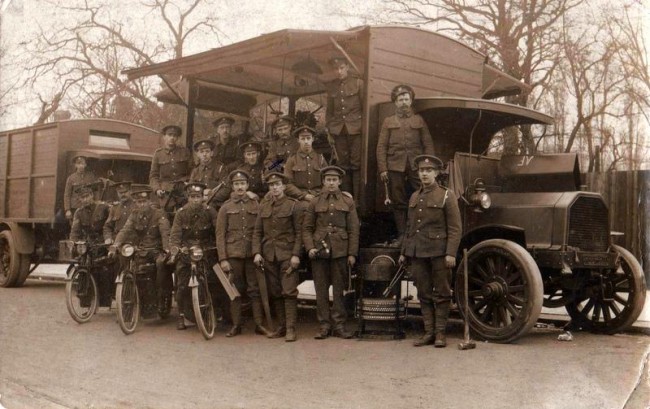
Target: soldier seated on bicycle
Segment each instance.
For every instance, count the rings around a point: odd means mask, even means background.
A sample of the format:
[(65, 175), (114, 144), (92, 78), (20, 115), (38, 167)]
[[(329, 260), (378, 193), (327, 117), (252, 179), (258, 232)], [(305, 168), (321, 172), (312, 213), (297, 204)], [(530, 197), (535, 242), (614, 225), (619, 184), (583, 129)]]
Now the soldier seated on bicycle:
[(135, 203), (135, 208), (131, 213), (125, 224), (116, 237), (112, 252), (120, 248), (122, 244), (131, 243), (140, 249), (137, 255), (136, 264), (140, 266), (148, 263), (156, 263), (156, 281), (158, 292), (158, 304), (159, 310), (169, 308), (173, 286), (171, 274), (167, 270), (165, 263), (167, 255), (165, 250), (168, 246), (170, 226), (166, 213), (153, 205), (150, 197), (152, 190), (148, 185), (132, 185), (131, 193)]
[[(193, 182), (186, 185), (187, 204), (177, 211), (171, 230), (169, 245), (172, 254), (177, 254), (180, 248), (189, 248), (196, 245), (203, 247), (207, 265), (211, 267), (216, 263), (215, 234), (217, 215), (217, 211), (203, 202), (203, 192), (207, 187), (204, 183)], [(188, 258), (181, 257), (176, 260), (175, 274), (177, 279), (176, 300), (179, 313), (177, 325), (178, 330), (186, 330), (185, 312), (191, 310), (190, 292), (188, 286), (191, 271)], [(210, 291), (221, 302), (227, 299), (225, 292), (221, 286), (214, 283), (214, 291)], [(214, 277), (214, 274), (209, 274), (209, 277)], [(213, 249), (208, 252), (204, 249)]]

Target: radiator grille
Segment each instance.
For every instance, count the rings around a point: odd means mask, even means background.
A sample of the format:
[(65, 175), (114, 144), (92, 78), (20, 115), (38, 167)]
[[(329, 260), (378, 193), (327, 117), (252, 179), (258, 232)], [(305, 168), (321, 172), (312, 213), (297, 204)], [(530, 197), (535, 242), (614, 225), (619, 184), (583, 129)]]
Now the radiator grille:
[(574, 247), (578, 248), (583, 251), (607, 251), (610, 243), (608, 211), (602, 199), (591, 197), (580, 197), (570, 206), (569, 218), (568, 245)]

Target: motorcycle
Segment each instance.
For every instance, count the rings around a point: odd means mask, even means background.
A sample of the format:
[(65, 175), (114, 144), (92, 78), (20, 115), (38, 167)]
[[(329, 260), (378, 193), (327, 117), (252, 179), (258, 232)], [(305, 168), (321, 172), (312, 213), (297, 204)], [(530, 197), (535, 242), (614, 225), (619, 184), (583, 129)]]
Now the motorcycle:
[(157, 271), (155, 262), (143, 262), (147, 257), (149, 252), (158, 249), (148, 248), (139, 248), (129, 243), (121, 245), (120, 252), (121, 256), (128, 260), (127, 268), (120, 273), (115, 281), (116, 285), (115, 295), (117, 307), (118, 322), (121, 329), (128, 336), (135, 331), (140, 319), (148, 319), (153, 318), (157, 315), (162, 319), (168, 318), (171, 310), (171, 295), (159, 295), (156, 280)]
[(87, 241), (68, 241), (67, 245), (74, 260), (67, 269), (65, 293), (67, 309), (72, 318), (79, 323), (88, 322), (96, 312), (99, 306), (110, 308), (112, 303), (113, 287), (113, 278), (108, 276), (113, 272), (108, 266), (112, 263), (106, 255), (106, 244), (94, 244)]

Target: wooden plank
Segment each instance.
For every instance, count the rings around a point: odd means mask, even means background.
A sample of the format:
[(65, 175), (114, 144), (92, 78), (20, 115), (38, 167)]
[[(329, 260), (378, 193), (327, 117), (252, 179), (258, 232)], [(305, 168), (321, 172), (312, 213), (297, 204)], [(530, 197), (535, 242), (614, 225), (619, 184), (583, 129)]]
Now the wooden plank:
[(56, 196), (56, 192), (55, 175), (50, 176), (40, 177), (32, 177), (32, 183), (30, 195), (33, 198), (39, 198), (36, 200), (32, 200), (29, 204), (30, 212), (30, 217), (37, 218), (50, 218), (54, 217), (54, 209), (50, 204), (55, 202)]

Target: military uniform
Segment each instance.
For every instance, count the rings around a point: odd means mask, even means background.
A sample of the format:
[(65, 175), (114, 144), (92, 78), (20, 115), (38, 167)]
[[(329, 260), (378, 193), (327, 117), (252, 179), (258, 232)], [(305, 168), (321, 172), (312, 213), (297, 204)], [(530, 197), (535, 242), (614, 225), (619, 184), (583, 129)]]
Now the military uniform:
[[(316, 292), (317, 306), (317, 314), (322, 336), (317, 338), (323, 338), (328, 336), (329, 332), (333, 329), (336, 334), (346, 334), (345, 327), (346, 313), (344, 304), (343, 293), (347, 275), (347, 256), (357, 256), (359, 245), (359, 230), (360, 226), (354, 201), (349, 193), (338, 191), (331, 193), (323, 189), (319, 195), (310, 202), (304, 214), (302, 230), (303, 242), (306, 250), (321, 249), (318, 256), (311, 260), (312, 270)], [(333, 307), (330, 312), (328, 288), (331, 284), (333, 288)], [(330, 169), (337, 167), (330, 166), (323, 169), (323, 176), (327, 175)], [(326, 245), (329, 252), (321, 251)], [(343, 175), (343, 170), (337, 170)]]
[(286, 166), (286, 164), (291, 155), (295, 154), (299, 146), (295, 138), (287, 137), (289, 138), (279, 138), (272, 140), (268, 143), (268, 151), (264, 163), (267, 171), (272, 171), (283, 172)]
[[(150, 262), (155, 262), (157, 271), (156, 278), (156, 282), (159, 293), (159, 307), (162, 307), (167, 303), (160, 298), (170, 297), (172, 289), (171, 276), (165, 265), (165, 259), (166, 255), (164, 250), (168, 248), (169, 235), (170, 231), (170, 224), (165, 212), (161, 209), (150, 206), (144, 209), (135, 208), (128, 218), (124, 226), (119, 232), (115, 240), (115, 246), (119, 248), (119, 246), (125, 243), (131, 243), (140, 248), (148, 250), (145, 256), (141, 259), (137, 261), (138, 264)], [(151, 191), (147, 188), (133, 188), (133, 194), (136, 198), (139, 195), (148, 196)]]
[[(455, 258), (461, 238), (461, 219), (456, 197), (452, 191), (440, 186), (434, 181), (432, 185), (422, 187), (412, 195), (409, 201), (408, 226), (400, 253), (408, 258), (410, 265), (410, 272), (415, 281), (425, 326), (425, 334), (430, 340), (434, 333), (444, 334), (452, 296), (451, 289), (451, 269), (445, 266), (445, 256), (450, 256)], [(417, 161), (434, 160), (438, 168), (443, 165), (438, 159), (429, 155), (421, 155)], [(433, 313), (435, 303), (435, 321)]]
[(98, 180), (97, 176), (91, 170), (86, 170), (83, 172), (73, 172), (66, 180), (64, 195), (64, 212), (71, 211), (74, 216), (76, 208), (77, 210), (80, 206), (79, 194), (75, 192), (75, 187), (92, 183)]
[(111, 242), (115, 240), (116, 236), (124, 226), (135, 206), (134, 202), (129, 198), (118, 202), (111, 207), (109, 214), (103, 228), (103, 237), (105, 241), (110, 239)]
[(287, 162), (285, 167), (284, 174), (289, 178), (290, 182), (287, 186), (286, 194), (290, 197), (302, 200), (307, 194), (318, 195), (321, 189), (321, 177), (320, 172), (327, 164), (323, 155), (313, 150), (309, 153), (299, 151), (290, 157)]
[(213, 189), (218, 186), (220, 187), (208, 204), (216, 209), (218, 209), (230, 196), (231, 190), (228, 179), (228, 175), (232, 168), (220, 162), (214, 157), (209, 163), (205, 164), (200, 163), (193, 169), (189, 179), (190, 182), (197, 182), (205, 184), (208, 189)]
[[(293, 336), (286, 340), (295, 340), (295, 327), (297, 312), (297, 303), (299, 276), (297, 272), (286, 273), (290, 268), (290, 260), (292, 256), (299, 257), (302, 245), (301, 228), (301, 220), (302, 216), (297, 205), (297, 201), (284, 195), (277, 199), (269, 193), (260, 203), (259, 212), (255, 224), (252, 243), (252, 253), (263, 255), (269, 291), (279, 322), (275, 337), (284, 336), (288, 329)], [(269, 174), (266, 179), (267, 183), (277, 180), (286, 181), (283, 175)]]
[[(231, 266), (230, 276), (233, 283), (240, 293), (246, 292), (251, 299), (254, 319), (257, 333), (268, 333), (262, 326), (263, 316), (260, 294), (253, 258), (252, 247), (252, 240), (255, 224), (259, 210), (259, 202), (251, 197), (250, 192), (241, 196), (233, 192), (230, 199), (219, 209), (217, 220), (216, 240), (218, 257), (221, 262), (227, 261)], [(233, 327), (227, 336), (238, 335), (241, 331), (241, 298), (237, 297), (231, 304), (231, 316), (233, 323)], [(229, 177), (231, 184), (236, 180), (248, 180), (249, 175), (239, 169), (232, 172)]]
[(265, 167), (263, 163), (258, 158), (258, 163), (251, 165), (247, 163), (241, 163), (235, 168), (238, 170), (242, 170), (246, 172), (250, 175), (249, 184), (249, 191), (255, 193), (258, 197), (262, 197), (266, 194), (268, 190), (266, 186), (263, 181), (263, 177), (265, 172)]
[(108, 217), (111, 208), (106, 204), (102, 202), (93, 201), (91, 204), (83, 206), (77, 209), (74, 214), (70, 235), (70, 240), (75, 241), (86, 240), (93, 243), (98, 243), (103, 241), (103, 227)]
[[(434, 151), (433, 142), (426, 123), (420, 115), (414, 114), (412, 110), (406, 112), (399, 112), (386, 118), (382, 125), (376, 150), (378, 169), (379, 173), (387, 172), (389, 187), (389, 193), (392, 203), (392, 209), (400, 241), (404, 237), (406, 219), (407, 201), (410, 193), (418, 189), (420, 184), (414, 161), (415, 157), (423, 154), (432, 155)], [(410, 93), (414, 97), (412, 89), (407, 86), (396, 86), (391, 95), (394, 102), (400, 94)]]
[(363, 81), (355, 77), (349, 76), (343, 80), (337, 79), (327, 84), (327, 108), (326, 121), (329, 132), (334, 136), (336, 149), (338, 157), (337, 165), (346, 170), (347, 174), (343, 180), (342, 190), (352, 191), (356, 198), (359, 193), (359, 175), (362, 149), (361, 138), (363, 99)]
[[(211, 267), (216, 263), (215, 232), (217, 220), (217, 211), (206, 204), (202, 203), (198, 206), (186, 205), (177, 211), (171, 230), (169, 241), (170, 248), (177, 247), (189, 247), (197, 245), (203, 248), (207, 264)], [(188, 284), (190, 277), (190, 263), (182, 258), (177, 261), (176, 268), (177, 285), (176, 298), (179, 312), (183, 313), (189, 305), (185, 302), (190, 299)], [(227, 296), (221, 285), (217, 285), (215, 275), (210, 271), (208, 275), (208, 281), (212, 296), (216, 298), (218, 302), (223, 302)], [(206, 185), (193, 183), (186, 187), (186, 191), (193, 189), (201, 194)]]

